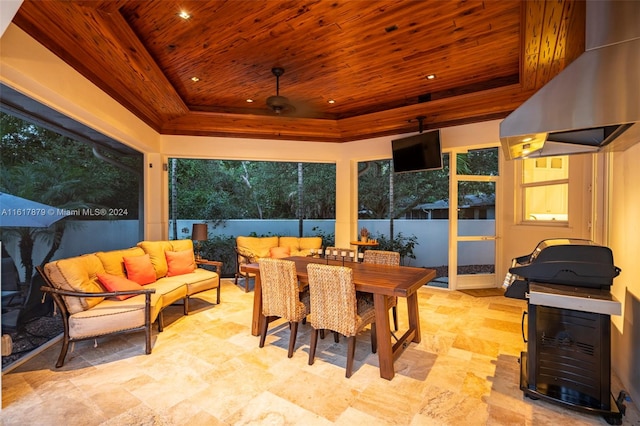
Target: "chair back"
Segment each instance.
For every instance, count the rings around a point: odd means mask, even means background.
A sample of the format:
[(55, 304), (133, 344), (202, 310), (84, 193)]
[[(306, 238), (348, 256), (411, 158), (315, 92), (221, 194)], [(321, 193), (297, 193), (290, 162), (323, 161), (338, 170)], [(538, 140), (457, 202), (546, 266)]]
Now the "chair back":
[(306, 309), (304, 305), (300, 300), (298, 283), (295, 262), (281, 259), (262, 258), (258, 260), (260, 270), (260, 274), (262, 293), (262, 308), (264, 316), (277, 316), (294, 322), (299, 321), (306, 315)]
[(392, 266), (400, 266), (400, 256), (399, 252), (390, 251), (374, 250), (365, 250), (364, 252), (363, 263), (367, 263), (387, 265)]
[(358, 325), (356, 293), (352, 269), (347, 267), (318, 264), (307, 264), (310, 299), (310, 313), (309, 320), (314, 329), (326, 329), (337, 332), (345, 336), (352, 336), (356, 334)]

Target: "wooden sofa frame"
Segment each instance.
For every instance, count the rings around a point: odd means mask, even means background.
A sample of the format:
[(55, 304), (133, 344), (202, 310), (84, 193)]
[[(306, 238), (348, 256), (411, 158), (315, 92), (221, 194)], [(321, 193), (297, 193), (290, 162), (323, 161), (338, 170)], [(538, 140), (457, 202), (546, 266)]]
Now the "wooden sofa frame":
[[(123, 291), (94, 293), (78, 292), (56, 289), (47, 276), (41, 266), (36, 266), (36, 270), (41, 276), (47, 285), (40, 287), (42, 291), (51, 295), (62, 317), (64, 330), (63, 337), (63, 342), (60, 354), (56, 363), (57, 368), (62, 367), (68, 351), (69, 343), (77, 341), (93, 339), (106, 334), (101, 334), (93, 336), (86, 336), (82, 338), (69, 338), (69, 319), (70, 315), (62, 297), (114, 297), (124, 295), (145, 295), (145, 326), (109, 333), (107, 334), (120, 334), (144, 330), (145, 332), (145, 353), (150, 354), (152, 349), (151, 342), (151, 294), (155, 293), (155, 289), (147, 289)], [(160, 332), (163, 328), (162, 311), (158, 315), (158, 326)]]

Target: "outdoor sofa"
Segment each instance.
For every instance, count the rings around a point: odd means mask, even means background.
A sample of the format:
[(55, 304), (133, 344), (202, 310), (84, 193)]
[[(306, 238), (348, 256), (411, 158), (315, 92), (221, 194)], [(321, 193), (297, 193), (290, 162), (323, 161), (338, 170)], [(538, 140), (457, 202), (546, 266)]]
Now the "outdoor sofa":
[(184, 315), (189, 314), (189, 298), (197, 293), (217, 288), (217, 303), (220, 304), (220, 275), (222, 268), (222, 262), (206, 261), (207, 265), (215, 267), (216, 272), (197, 267), (191, 240), (142, 241), (132, 248), (87, 254), (76, 257), (56, 260), (37, 268), (47, 284), (41, 289), (52, 296), (62, 316), (64, 327), (63, 343), (56, 367), (63, 365), (70, 342), (89, 339), (110, 334), (145, 330), (145, 353), (151, 354), (151, 326), (157, 319), (159, 332), (163, 331), (163, 309), (179, 300), (184, 300)]
[(238, 236), (236, 239), (236, 263), (235, 284), (237, 285), (239, 276), (244, 278), (245, 292), (248, 292), (248, 287), (249, 279), (254, 277), (255, 274), (241, 271), (241, 267), (246, 264), (255, 263), (261, 258), (282, 258), (292, 256), (306, 256), (310, 254), (312, 249), (317, 250), (321, 249), (323, 241), (321, 237), (301, 237), (281, 236), (259, 237)]

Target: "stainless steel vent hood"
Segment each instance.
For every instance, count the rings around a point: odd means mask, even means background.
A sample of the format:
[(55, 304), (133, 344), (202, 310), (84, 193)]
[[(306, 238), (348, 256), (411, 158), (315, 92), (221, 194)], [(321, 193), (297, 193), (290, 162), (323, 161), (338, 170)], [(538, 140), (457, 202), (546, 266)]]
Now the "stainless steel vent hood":
[(580, 153), (604, 150), (623, 150), (640, 141), (640, 1), (586, 1), (586, 51), (500, 123), (500, 138), (507, 159)]

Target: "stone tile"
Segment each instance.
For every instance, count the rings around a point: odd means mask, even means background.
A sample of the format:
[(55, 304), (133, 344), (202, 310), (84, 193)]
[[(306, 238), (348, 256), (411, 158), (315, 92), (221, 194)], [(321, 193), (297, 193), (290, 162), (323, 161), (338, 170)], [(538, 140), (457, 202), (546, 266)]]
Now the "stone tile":
[[(513, 314), (522, 315), (522, 310), (526, 305), (519, 306), (515, 306), (505, 303), (501, 300), (500, 302), (496, 302), (490, 303), (488, 309), (491, 310), (499, 311)], [(503, 298), (507, 301), (509, 299)]]
[(435, 385), (431, 385), (428, 389), (421, 406), (411, 424), (416, 425), (479, 425), (490, 424), (486, 422), (488, 416), (488, 406), (479, 399), (450, 390), (446, 387), (442, 387)]
[(357, 398), (359, 392), (349, 386), (348, 379), (343, 379), (341, 385), (337, 386), (334, 381), (306, 372), (301, 372), (286, 382), (282, 382), (270, 387), (269, 391), (275, 395), (287, 400), (292, 403), (331, 421), (335, 421), (347, 408), (351, 406), (355, 398)]
[(227, 424), (232, 424), (237, 426), (250, 424), (257, 425), (267, 424), (272, 425), (289, 425), (302, 424), (311, 426), (320, 425), (330, 425), (330, 421), (310, 412), (299, 406), (268, 392), (263, 392), (258, 397), (254, 398), (240, 410), (232, 416), (225, 420)]
[(498, 354), (499, 344), (483, 339), (463, 334), (458, 334), (452, 345), (455, 348), (479, 354), (481, 354), (493, 357), (497, 357)]
[[(457, 292), (425, 288), (419, 290), (421, 343), (411, 343), (395, 362), (396, 376), (390, 381), (379, 378), (378, 357), (371, 352), (369, 329), (358, 335), (354, 371), (350, 379), (345, 378), (346, 339), (334, 344), (332, 335), (320, 341), (314, 365), (308, 365), (310, 325), (300, 325), (294, 357), (287, 358), (289, 331), (285, 324), (273, 324), (264, 348), (258, 348), (259, 338), (250, 334), (253, 293), (246, 293), (231, 281), (223, 280), (221, 305), (215, 305), (215, 291), (204, 292), (192, 301), (192, 313), (182, 316), (182, 306), (168, 307), (164, 333), (153, 332), (153, 354), (144, 355), (144, 333), (132, 333), (98, 339), (98, 347), (91, 341), (78, 342), (61, 369), (54, 367), (60, 349), (59, 342), (2, 377), (2, 409), (0, 419), (1, 425), (69, 425), (73, 426), (116, 425), (242, 425), (246, 424), (305, 425), (550, 425), (554, 424), (603, 425), (603, 419), (543, 401), (525, 398), (519, 388), (520, 352), (525, 348), (521, 334), (521, 318), (526, 302), (499, 297), (476, 298)], [(628, 402), (624, 425), (640, 426), (637, 406)], [(399, 300), (400, 327), (406, 327), (406, 304)], [(616, 391), (622, 386), (614, 381)]]

